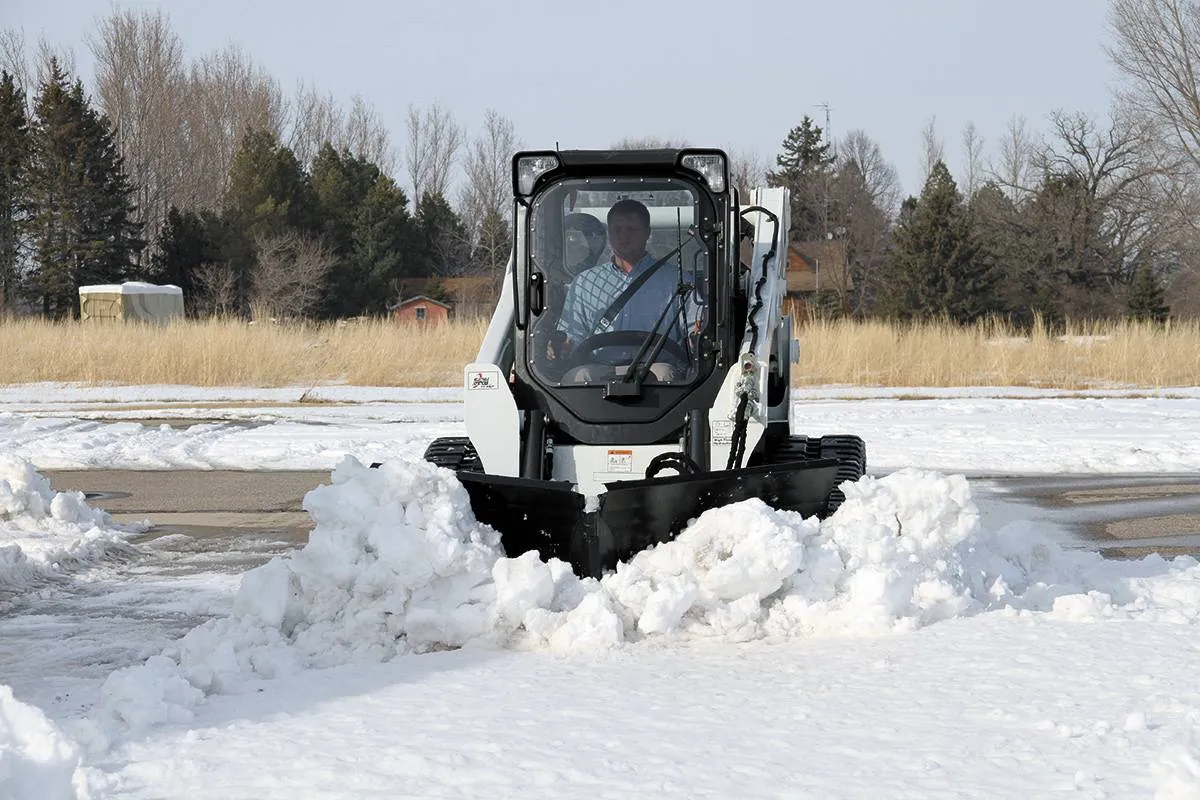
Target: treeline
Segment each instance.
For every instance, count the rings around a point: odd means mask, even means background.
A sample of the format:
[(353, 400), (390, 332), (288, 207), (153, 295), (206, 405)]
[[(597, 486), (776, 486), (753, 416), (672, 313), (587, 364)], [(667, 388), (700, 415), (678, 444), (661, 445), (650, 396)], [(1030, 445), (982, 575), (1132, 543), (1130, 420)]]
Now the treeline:
[[(401, 160), (382, 121), (362, 97), (343, 108), (332, 97), (302, 85), (291, 95), (235, 46), (185, 62), (181, 41), (161, 12), (116, 10), (97, 22), (88, 41), (96, 66), (94, 97), (44, 42), (34, 54), (17, 32), (0, 30), (0, 311), (36, 311), (52, 318), (76, 315), (79, 284), (137, 279), (181, 285), (192, 313), (337, 317), (381, 313), (416, 279), (481, 274), (498, 281), (511, 248), (508, 159), (520, 146), (512, 123), (492, 110), (473, 138), (440, 106), (408, 109)], [(833, 143), (808, 116), (786, 136), (770, 170), (754, 153), (733, 152), (731, 178), (741, 188), (767, 183), (791, 188), (793, 238), (837, 253), (845, 269), (823, 269), (813, 308), (830, 316), (973, 319), (997, 314), (1019, 324), (1080, 318), (1200, 316), (1200, 60), (1200, 32), (1185, 0), (1110, 0), (1113, 60), (1125, 80), (1104, 120), (1064, 111), (1053, 114), (1048, 134), (1036, 137), (1015, 117), (985, 158), (985, 139), (972, 125), (962, 132), (959, 158), (949, 158), (932, 120), (923, 133), (924, 186), (916, 196), (903, 197), (895, 169), (866, 132), (855, 130)], [(644, 137), (614, 143), (627, 148), (686, 144)], [(402, 188), (393, 177), (401, 165), (408, 181)]]
[[(788, 136), (767, 182), (790, 187), (793, 201), (792, 234), (801, 241), (826, 241), (844, 258), (847, 269), (827, 269), (817, 305), (827, 315), (943, 318), (961, 323), (998, 315), (1017, 323), (1124, 317), (1165, 320), (1170, 308), (1164, 285), (1172, 284), (1184, 306), (1195, 286), (1194, 267), (1200, 246), (1194, 227), (1191, 172), (1164, 160), (1162, 144), (1145, 125), (1120, 115), (1104, 126), (1081, 114), (1053, 114), (1053, 134), (1036, 144), (1015, 124), (1001, 151), (1010, 154), (1008, 162), (985, 168), (976, 160), (966, 187), (961, 189), (946, 164), (933, 127), (927, 129), (927, 175), (922, 192), (897, 204), (896, 175), (864, 132), (852, 132), (835, 148), (807, 116)], [(964, 138), (978, 158), (978, 139), (970, 129)]]
[[(412, 181), (411, 195), (394, 180), (395, 160), (389, 134), (372, 108), (358, 96), (346, 110), (329, 97), (301, 85), (291, 98), (235, 46), (185, 64), (181, 44), (162, 12), (116, 10), (98, 23), (88, 43), (96, 60), (96, 96), (89, 96), (52, 48), (44, 43), (32, 54), (19, 33), (0, 30), (0, 313), (37, 311), (55, 319), (78, 314), (78, 286), (135, 279), (181, 285), (190, 312), (333, 318), (384, 312), (412, 280), (475, 274), (499, 277), (512, 246), (508, 217), (508, 163), (517, 145), (512, 124), (489, 110), (481, 133), (472, 139), (441, 107), (409, 108), (406, 166)], [(438, 284), (423, 280), (425, 291), (438, 294)]]

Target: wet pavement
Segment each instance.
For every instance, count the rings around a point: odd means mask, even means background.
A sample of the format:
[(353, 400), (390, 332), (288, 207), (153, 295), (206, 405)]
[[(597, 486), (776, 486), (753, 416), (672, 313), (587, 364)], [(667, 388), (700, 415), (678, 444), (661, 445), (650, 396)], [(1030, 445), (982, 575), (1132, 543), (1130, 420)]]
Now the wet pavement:
[(1055, 527), (1077, 546), (1094, 549), (1109, 557), (1140, 558), (1155, 552), (1167, 558), (1179, 555), (1200, 555), (1200, 475), (1092, 475), (991, 478), (972, 478), (972, 486), (986, 520), (989, 509), (995, 515), (1007, 514), (1012, 519), (1025, 518), (1046, 523)]
[(42, 472), (56, 491), (76, 490), (84, 492), (91, 504), (108, 512), (116, 522), (149, 524), (147, 531), (127, 541), (164, 558), (153, 558), (159, 575), (190, 574), (200, 571), (240, 572), (261, 564), (274, 556), (305, 545), (313, 522), (302, 506), (305, 493), (329, 481), (329, 471), (289, 471), (257, 472), (226, 470), (179, 470), (165, 471), (81, 470)]
[[(312, 522), (301, 506), (306, 492), (329, 481), (328, 471), (284, 471), (264, 472), (183, 470), (163, 471), (45, 471), (55, 489), (85, 491), (93, 505), (106, 509), (119, 522), (149, 522), (153, 527), (133, 543), (158, 541), (157, 548), (226, 552), (231, 565), (244, 566), (306, 543)], [(1026, 519), (1051, 527), (1067, 545), (1095, 549), (1111, 557), (1140, 557), (1150, 553), (1200, 555), (1200, 475), (1068, 475), (1004, 477), (970, 476), (972, 490), (986, 526), (995, 529), (1013, 520)]]

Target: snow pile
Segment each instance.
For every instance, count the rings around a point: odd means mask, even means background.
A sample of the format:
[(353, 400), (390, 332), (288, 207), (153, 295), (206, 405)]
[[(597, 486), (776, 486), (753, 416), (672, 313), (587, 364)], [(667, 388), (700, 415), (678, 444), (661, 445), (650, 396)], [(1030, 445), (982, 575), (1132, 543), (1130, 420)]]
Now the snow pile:
[(580, 580), (562, 562), (543, 563), (534, 553), (504, 559), (496, 532), (474, 520), (465, 491), (450, 472), (422, 462), (392, 461), (372, 471), (350, 457), (333, 472), (333, 484), (311, 491), (304, 501), (316, 524), (306, 548), (245, 574), (230, 618), (214, 620), (192, 631), (153, 664), (113, 673), (105, 687), (103, 707), (110, 721), (133, 727), (186, 718), (202, 692), (246, 691), (249, 681), (359, 659), (384, 660), (399, 654), (478, 645), (576, 651), (671, 635), (732, 640), (826, 635), (873, 635), (914, 629), (953, 617), (1000, 608), (1010, 613), (1042, 612), (1068, 619), (1093, 620), (1135, 616), (1192, 623), (1200, 616), (1200, 565), (1193, 559), (1108, 562), (1093, 553), (1065, 552), (1027, 526), (1013, 525), (995, 533), (983, 530), (965, 478), (908, 470), (843, 487), (848, 499), (834, 516), (821, 522), (753, 500), (706, 512), (674, 541), (639, 554), (603, 580)]
[(86, 797), (88, 792), (75, 780), (80, 755), (68, 738), (37, 708), (17, 701), (8, 686), (0, 685), (0, 796), (6, 800), (65, 800)]
[(0, 455), (0, 599), (7, 592), (17, 591), (43, 580), (61, 578), (71, 568), (94, 562), (115, 551), (127, 551), (129, 547), (122, 538), (129, 530), (114, 524), (108, 514), (88, 506), (82, 492), (55, 492), (46, 478), (38, 473), (29, 461)]
[(1200, 800), (1200, 736), (1193, 736), (1193, 747), (1177, 745), (1167, 749), (1152, 767), (1157, 783), (1154, 800)]

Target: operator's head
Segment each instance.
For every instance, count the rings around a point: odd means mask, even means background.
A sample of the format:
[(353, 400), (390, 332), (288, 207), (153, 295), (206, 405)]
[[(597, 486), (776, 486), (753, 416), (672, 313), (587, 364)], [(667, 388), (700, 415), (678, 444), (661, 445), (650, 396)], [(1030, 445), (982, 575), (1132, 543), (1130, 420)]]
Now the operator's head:
[(605, 247), (606, 235), (604, 225), (594, 215), (576, 212), (567, 215), (564, 220), (567, 244), (564, 262), (569, 272), (573, 275), (582, 269), (596, 265)]
[(640, 202), (632, 199), (623, 199), (614, 204), (610, 209), (607, 216), (610, 242), (614, 256), (635, 264), (646, 254), (646, 247), (650, 234), (650, 213), (646, 206)]

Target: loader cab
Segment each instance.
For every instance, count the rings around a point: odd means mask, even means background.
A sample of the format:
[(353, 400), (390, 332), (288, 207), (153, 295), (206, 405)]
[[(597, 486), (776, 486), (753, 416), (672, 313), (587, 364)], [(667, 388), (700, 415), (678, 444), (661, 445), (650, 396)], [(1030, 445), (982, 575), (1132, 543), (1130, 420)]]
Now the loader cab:
[(694, 411), (710, 407), (732, 353), (730, 312), (736, 281), (730, 265), (737, 265), (734, 237), (726, 235), (734, 221), (725, 156), (719, 151), (567, 151), (519, 153), (514, 157), (515, 227), (514, 286), (514, 394), (519, 408), (546, 414), (559, 438), (587, 444), (664, 442), (678, 437)]

